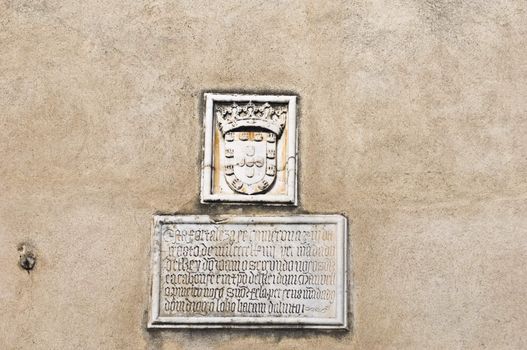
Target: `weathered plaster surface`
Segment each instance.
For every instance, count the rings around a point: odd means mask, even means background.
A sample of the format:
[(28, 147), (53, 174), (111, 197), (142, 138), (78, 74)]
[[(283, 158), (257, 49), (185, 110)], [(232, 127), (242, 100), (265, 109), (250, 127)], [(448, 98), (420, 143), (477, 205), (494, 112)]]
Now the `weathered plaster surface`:
[[(524, 1), (262, 1), (42, 1), (9, 0), (0, 2), (0, 336), (2, 349), (446, 349), (518, 349), (527, 347), (527, 180), (527, 6)], [(355, 310), (353, 332), (339, 333), (304, 331), (146, 331), (150, 229), (151, 216), (155, 211), (214, 214), (344, 212), (351, 220)], [(299, 96), (299, 208), (219, 207), (198, 204), (202, 137), (201, 98), (203, 91), (243, 91), (259, 93), (291, 93)], [(37, 263), (29, 274), (18, 266), (18, 246), (26, 241), (36, 249)]]

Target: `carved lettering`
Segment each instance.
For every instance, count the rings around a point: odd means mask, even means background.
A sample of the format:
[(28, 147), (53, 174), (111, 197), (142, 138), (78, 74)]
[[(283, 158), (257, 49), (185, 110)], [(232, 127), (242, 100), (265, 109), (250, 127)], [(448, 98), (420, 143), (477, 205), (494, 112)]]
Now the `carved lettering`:
[(223, 316), (252, 317), (322, 317), (336, 314), (338, 305), (339, 281), (338, 241), (338, 236), (334, 224), (254, 224), (175, 223), (161, 225), (160, 270), (160, 317), (219, 317)]

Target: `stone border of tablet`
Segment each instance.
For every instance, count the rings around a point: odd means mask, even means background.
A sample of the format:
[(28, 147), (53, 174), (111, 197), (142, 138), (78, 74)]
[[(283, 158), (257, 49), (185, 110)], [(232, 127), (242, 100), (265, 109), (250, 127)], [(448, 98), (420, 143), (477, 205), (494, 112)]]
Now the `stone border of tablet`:
[[(148, 327), (152, 329), (157, 328), (304, 328), (327, 329), (347, 329), (347, 318), (348, 302), (347, 283), (348, 267), (347, 256), (348, 226), (346, 218), (341, 215), (309, 215), (287, 216), (235, 216), (213, 217), (202, 215), (154, 215), (153, 220), (151, 257), (152, 255), (151, 274), (151, 282), (150, 307)], [(211, 317), (204, 316), (196, 317), (159, 317), (160, 299), (161, 249), (162, 227), (166, 224), (194, 224), (289, 224), (335, 224), (337, 237), (336, 241), (337, 251), (337, 269), (336, 318), (318, 318), (314, 319), (298, 317)]]

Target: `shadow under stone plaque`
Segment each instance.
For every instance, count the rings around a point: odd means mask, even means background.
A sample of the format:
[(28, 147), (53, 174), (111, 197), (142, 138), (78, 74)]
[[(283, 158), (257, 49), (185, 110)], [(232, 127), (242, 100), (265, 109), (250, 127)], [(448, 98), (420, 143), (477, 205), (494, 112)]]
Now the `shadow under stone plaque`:
[(148, 328), (218, 328), (222, 327), (315, 328), (347, 328), (346, 264), (347, 220), (341, 215), (311, 215), (272, 217), (246, 217), (172, 216), (156, 215), (153, 222), (151, 307)]

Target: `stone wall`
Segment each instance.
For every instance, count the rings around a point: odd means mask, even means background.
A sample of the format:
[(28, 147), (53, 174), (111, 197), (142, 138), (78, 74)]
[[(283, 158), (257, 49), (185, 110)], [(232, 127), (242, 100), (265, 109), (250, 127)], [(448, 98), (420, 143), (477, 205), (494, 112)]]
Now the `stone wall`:
[[(473, 2), (466, 0), (410, 1), (102, 1), (8, 0), (0, 2), (0, 342), (2, 349), (195, 349), (518, 349), (527, 347), (527, 234), (527, 7), (524, 1)], [(344, 213), (351, 221), (350, 252), (353, 263), (353, 328), (350, 332), (227, 330), (147, 331), (150, 228), (153, 213), (254, 214)], [(199, 204), (203, 92), (207, 91), (282, 93), (299, 95), (299, 208), (271, 208)], [(20, 245), (34, 246), (37, 262), (29, 274), (18, 265)]]

